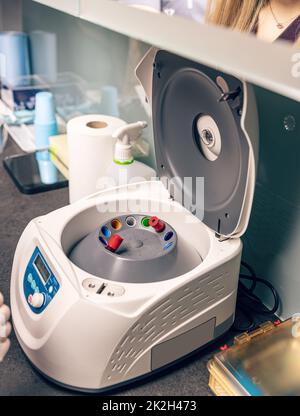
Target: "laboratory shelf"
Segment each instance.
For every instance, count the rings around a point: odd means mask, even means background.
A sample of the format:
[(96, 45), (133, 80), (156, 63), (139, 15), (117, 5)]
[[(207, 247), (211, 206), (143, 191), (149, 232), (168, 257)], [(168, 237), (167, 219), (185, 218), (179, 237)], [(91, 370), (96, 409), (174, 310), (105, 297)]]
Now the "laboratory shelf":
[(80, 6), (80, 0), (33, 0), (35, 1), (42, 4), (59, 10), (75, 16), (79, 16)]
[[(164, 14), (154, 13), (137, 8), (120, 4), (114, 0), (80, 0), (79, 11), (79, 17), (83, 19), (114, 31), (164, 49), (182, 56), (216, 68), (252, 83), (300, 102), (300, 63), (297, 70), (297, 62), (300, 62), (300, 53), (292, 47), (282, 42), (278, 42), (272, 45), (258, 40), (253, 36), (236, 32), (229, 29), (199, 23), (179, 17), (171, 17)], [(66, 2), (48, 0), (39, 2), (61, 9), (60, 5)]]

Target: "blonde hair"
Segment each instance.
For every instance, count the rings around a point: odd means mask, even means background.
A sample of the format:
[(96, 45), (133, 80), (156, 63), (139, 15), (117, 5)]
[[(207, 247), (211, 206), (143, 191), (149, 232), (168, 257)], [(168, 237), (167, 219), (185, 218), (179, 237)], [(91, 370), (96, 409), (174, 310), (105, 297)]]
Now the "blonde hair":
[(263, 7), (265, 7), (269, 2), (269, 0), (209, 0), (207, 10), (207, 21), (210, 23), (230, 27), (237, 30), (249, 32), (254, 29), (257, 23), (259, 14)]

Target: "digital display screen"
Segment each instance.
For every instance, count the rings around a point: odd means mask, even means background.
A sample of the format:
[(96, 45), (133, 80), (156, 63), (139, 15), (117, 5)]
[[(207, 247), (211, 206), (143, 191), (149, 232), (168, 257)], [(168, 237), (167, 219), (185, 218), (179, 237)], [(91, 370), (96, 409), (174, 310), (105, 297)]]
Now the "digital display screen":
[(37, 269), (45, 284), (46, 284), (50, 276), (50, 273), (43, 260), (40, 255), (37, 255), (36, 259), (35, 259), (34, 263)]

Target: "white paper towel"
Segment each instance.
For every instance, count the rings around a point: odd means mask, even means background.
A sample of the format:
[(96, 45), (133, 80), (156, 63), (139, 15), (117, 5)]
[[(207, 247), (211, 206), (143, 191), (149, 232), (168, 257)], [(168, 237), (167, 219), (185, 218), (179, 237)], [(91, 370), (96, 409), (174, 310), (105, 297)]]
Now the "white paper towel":
[(73, 119), (69, 121), (67, 127), (69, 159), (69, 188), (70, 204), (97, 191), (97, 183), (101, 177), (105, 176), (108, 166), (113, 159), (114, 147), (115, 141), (112, 136), (116, 129), (126, 125), (126, 122), (118, 118), (101, 115), (85, 115)]

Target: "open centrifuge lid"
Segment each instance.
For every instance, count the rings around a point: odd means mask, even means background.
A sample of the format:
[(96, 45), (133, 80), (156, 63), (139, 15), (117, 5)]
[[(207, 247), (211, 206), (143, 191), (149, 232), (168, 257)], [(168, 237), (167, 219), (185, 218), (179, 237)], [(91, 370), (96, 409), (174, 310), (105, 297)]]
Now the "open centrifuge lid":
[(146, 56), (137, 69), (137, 76), (141, 80), (152, 106), (156, 158), (158, 171), (163, 182), (167, 184), (171, 196), (187, 208), (219, 235), (223, 237), (239, 237), (244, 233), (248, 225), (252, 204), (255, 184), (258, 141), (258, 125), (255, 101), (251, 87), (244, 82), (222, 72), (164, 51), (152, 49)]

